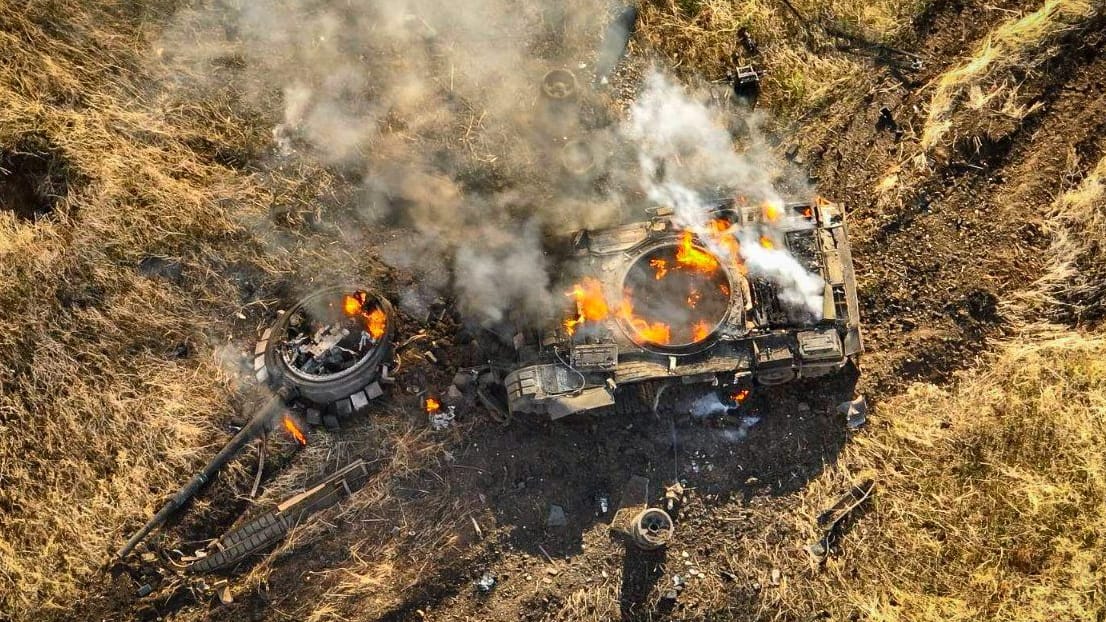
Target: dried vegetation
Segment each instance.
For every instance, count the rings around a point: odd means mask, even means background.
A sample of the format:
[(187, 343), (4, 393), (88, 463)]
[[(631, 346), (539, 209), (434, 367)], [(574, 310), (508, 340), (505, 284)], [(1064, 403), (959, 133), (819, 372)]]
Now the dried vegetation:
[(241, 310), (240, 282), (227, 266), (239, 264), (259, 283), (282, 267), (249, 238), (241, 222), (266, 212), (266, 201), (249, 179), (213, 161), (187, 144), (193, 136), (221, 145), (220, 128), (236, 121), (219, 119), (211, 107), (176, 104), (150, 88), (157, 68), (146, 68), (150, 37), (147, 26), (168, 16), (172, 3), (86, 3), (73, 1), (6, 4), (0, 10), (0, 166), (4, 166), (0, 189), (6, 196), (0, 212), (0, 618), (37, 619), (72, 611), (84, 585), (137, 517), (148, 515), (163, 492), (203, 460), (217, 427), (233, 412), (235, 386), (216, 354), (229, 330), (225, 320)]
[(942, 74), (934, 83), (934, 91), (928, 107), (928, 116), (921, 138), (921, 148), (928, 151), (958, 143), (979, 146), (981, 140), (997, 141), (1006, 136), (1026, 118), (1042, 106), (1041, 102), (1029, 101), (1021, 91), (1024, 83), (1033, 79), (1066, 49), (1079, 44), (1085, 34), (1100, 28), (1104, 9), (1101, 3), (1088, 0), (1047, 0), (1035, 11), (1006, 21), (987, 36), (967, 60)]
[[(288, 256), (270, 253), (242, 224), (264, 219), (273, 200), (240, 165), (265, 137), (266, 125), (237, 115), (227, 101), (176, 99), (147, 61), (154, 36), (149, 29), (170, 14), (173, 2), (87, 4), (63, 0), (0, 8), (0, 167), (0, 188), (30, 208), (0, 203), (0, 617), (26, 620), (70, 616), (97, 568), (123, 535), (211, 452), (217, 428), (235, 409), (238, 388), (224, 361), (228, 320), (287, 268)], [(1106, 608), (1106, 466), (1101, 449), (1106, 441), (1106, 340), (1099, 333), (1035, 327), (997, 350), (950, 386), (919, 385), (878, 405), (876, 425), (853, 440), (840, 461), (802, 492), (794, 515), (780, 518), (802, 533), (821, 503), (862, 470), (879, 474), (878, 499), (848, 539), (842, 557), (796, 575), (762, 604), (760, 614), (824, 611), (837, 620), (858, 613), (870, 620), (1020, 620), (1101, 619)], [(673, 1), (644, 4), (640, 41), (684, 69), (718, 79), (733, 58), (745, 55), (734, 39), (738, 28), (748, 27), (769, 58), (765, 102), (795, 118), (807, 115), (866, 70), (862, 62), (821, 45), (782, 2)], [(1079, 36), (1102, 10), (1081, 0), (1046, 0), (1037, 10), (1008, 20), (978, 45), (976, 52), (935, 79), (920, 147), (927, 151), (978, 135), (994, 117), (1023, 119), (1034, 107), (1017, 96), (1026, 72), (1055, 57), (1060, 39)], [(399, 521), (433, 543), (414, 561), (429, 565), (457, 536), (444, 529), (423, 531), (436, 517), (407, 515), (389, 494), (392, 481), (436, 464), (438, 446), (397, 421), (378, 472), (352, 504), (341, 509), (365, 520), (349, 564), (324, 579), (332, 586), (314, 606), (313, 619), (330, 619), (361, 598), (367, 611), (384, 611), (401, 599), (370, 603), (414, 562), (392, 547), (389, 526)], [(1104, 177), (1104, 159), (1048, 210), (1055, 269), (1022, 298), (1024, 307), (1070, 323), (1100, 318), (1103, 302)], [(871, 41), (893, 44), (924, 3), (833, 1), (791, 3), (804, 17)], [(618, 615), (617, 590), (607, 587), (566, 594), (553, 620), (601, 620)], [(747, 538), (734, 562), (758, 569), (803, 556)], [(322, 539), (324, 525), (314, 523), (250, 572), (245, 583), (260, 586), (283, 553)], [(275, 202), (304, 206), (299, 178), (283, 180)], [(730, 611), (732, 596), (720, 585), (696, 611)], [(152, 256), (184, 269), (144, 275), (138, 267)], [(372, 521), (381, 507), (392, 508), (378, 530)], [(262, 501), (278, 498), (278, 485)]]

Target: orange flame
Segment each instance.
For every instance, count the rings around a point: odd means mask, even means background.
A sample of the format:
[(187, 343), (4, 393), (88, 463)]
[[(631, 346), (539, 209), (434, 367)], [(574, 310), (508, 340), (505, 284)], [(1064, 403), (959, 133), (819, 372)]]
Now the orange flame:
[(284, 428), (295, 441), (301, 446), (306, 446), (307, 442), (307, 438), (297, 425), (294, 419), (286, 413), (282, 418), (282, 424)]
[(678, 264), (683, 267), (696, 271), (708, 274), (712, 273), (719, 268), (719, 262), (714, 256), (693, 246), (693, 235), (691, 231), (684, 231), (677, 249), (676, 259)]
[(761, 246), (767, 249), (775, 249), (775, 244), (770, 238), (766, 236), (762, 236), (760, 239)]
[(806, 219), (812, 219), (813, 217), (813, 212), (812, 208), (808, 207), (803, 209), (802, 214)]
[(350, 317), (361, 316), (364, 322), (365, 328), (374, 340), (379, 340), (385, 334), (387, 323), (387, 318), (383, 310), (378, 307), (369, 312), (364, 311), (365, 292), (358, 292), (353, 295), (344, 295), (343, 300), (343, 312)]
[(663, 259), (655, 258), (649, 261), (649, 265), (655, 269), (655, 280), (661, 280), (666, 276), (668, 271), (667, 265), (667, 261)]
[(634, 314), (632, 298), (626, 293), (619, 308), (619, 316), (628, 323), (640, 341), (663, 345), (670, 343), (671, 339), (671, 331), (669, 326), (661, 322), (650, 322)]
[(609, 316), (610, 311), (603, 294), (601, 281), (591, 277), (586, 277), (579, 283), (574, 285), (572, 290), (565, 295), (575, 299), (577, 308), (577, 318), (569, 319), (564, 322), (564, 326), (569, 335), (574, 334), (578, 325), (588, 321), (601, 321)]
[(376, 308), (371, 312), (365, 315), (365, 323), (369, 333), (375, 340), (379, 340), (385, 333), (387, 317), (381, 308)]
[(350, 316), (354, 316), (361, 313), (363, 301), (357, 297), (346, 294), (343, 299), (343, 310), (346, 315)]
[(735, 392), (731, 397), (733, 401), (739, 404), (743, 402), (748, 398), (750, 394), (750, 390), (746, 387)]
[(768, 202), (763, 205), (763, 214), (766, 221), (774, 223), (778, 221), (782, 214), (782, 208), (777, 203)]
[(693, 342), (698, 342), (707, 338), (711, 331), (710, 325), (705, 321), (700, 321), (694, 325), (692, 338)]
[(439, 411), (441, 407), (440, 402), (436, 399), (432, 397), (427, 397), (425, 400), (425, 408), (427, 413), (432, 414)]

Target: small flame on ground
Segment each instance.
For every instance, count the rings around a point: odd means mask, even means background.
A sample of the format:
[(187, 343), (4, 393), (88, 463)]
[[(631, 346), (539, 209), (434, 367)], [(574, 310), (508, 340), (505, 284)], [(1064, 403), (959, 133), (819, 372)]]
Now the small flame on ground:
[(731, 398), (735, 403), (740, 404), (744, 402), (748, 398), (750, 394), (750, 390), (747, 388), (743, 388), (732, 394)]
[(436, 399), (432, 397), (427, 397), (425, 400), (425, 408), (427, 413), (432, 414), (439, 411), (441, 407), (440, 402)]
[(767, 249), (775, 249), (775, 244), (769, 237), (765, 236), (761, 236), (760, 241), (761, 246)]
[(301, 446), (307, 446), (307, 439), (303, 432), (299, 428), (294, 419), (290, 415), (286, 414), (282, 416), (282, 424), (284, 428), (293, 439)]

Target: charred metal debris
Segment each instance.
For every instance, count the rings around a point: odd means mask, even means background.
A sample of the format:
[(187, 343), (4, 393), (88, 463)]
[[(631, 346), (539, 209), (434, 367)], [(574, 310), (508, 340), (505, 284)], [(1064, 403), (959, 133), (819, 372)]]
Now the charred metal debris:
[[(691, 389), (714, 396), (704, 407), (712, 415), (737, 412), (753, 387), (827, 375), (857, 360), (862, 351), (857, 295), (844, 210), (826, 199), (753, 206), (739, 196), (711, 198), (704, 228), (684, 228), (670, 208), (643, 210), (640, 220), (547, 241), (564, 260), (560, 277), (567, 287), (564, 308), (551, 308), (547, 322), (475, 327), (481, 338), (493, 343), (482, 365), (459, 367), (425, 332), (403, 333), (396, 310), (384, 295), (366, 284), (347, 284), (314, 291), (279, 314), (254, 347), (253, 373), (269, 397), (226, 446), (115, 553), (116, 561), (128, 560), (142, 541), (182, 507), (251, 441), (281, 428), (299, 447), (307, 444), (315, 427), (334, 433), (392, 391), (402, 361), (414, 356), (455, 374), (446, 388), (409, 383), (399, 389), (419, 398), (430, 428), (443, 432), (478, 407), (503, 426), (522, 414), (558, 419), (580, 413), (656, 416), (662, 400)], [(371, 462), (358, 457), (273, 507), (251, 517), (201, 549), (177, 555), (172, 564), (192, 575), (230, 569), (271, 548), (311, 515), (355, 494), (369, 480)], [(650, 506), (649, 480), (636, 476), (628, 482), (609, 523), (612, 535), (645, 552), (663, 548), (672, 540), (686, 489), (678, 471), (657, 506)], [(604, 85), (627, 48), (638, 13), (629, 7), (618, 15), (605, 36), (594, 80), (582, 83), (569, 69), (551, 69), (538, 87), (551, 115), (571, 112), (582, 89)], [(820, 309), (797, 310), (780, 284), (747, 269), (738, 248), (751, 243), (787, 255), (822, 284)], [(829, 551), (851, 516), (871, 494), (871, 483), (856, 486), (818, 520), (825, 533), (810, 554)], [(733, 97), (750, 109), (756, 105), (762, 73), (743, 63), (728, 76)], [(585, 137), (563, 141), (561, 164), (572, 175), (587, 176), (594, 168), (594, 155)], [(852, 427), (862, 425), (866, 406), (861, 399), (844, 409)], [(479, 593), (489, 594), (498, 580), (489, 571), (473, 584)], [(566, 522), (563, 508), (552, 506), (547, 528), (559, 528)], [(741, 45), (752, 56), (759, 51), (748, 32), (738, 32)], [(601, 515), (607, 515), (611, 500), (605, 494), (596, 499)], [(140, 596), (154, 590), (143, 580)]]

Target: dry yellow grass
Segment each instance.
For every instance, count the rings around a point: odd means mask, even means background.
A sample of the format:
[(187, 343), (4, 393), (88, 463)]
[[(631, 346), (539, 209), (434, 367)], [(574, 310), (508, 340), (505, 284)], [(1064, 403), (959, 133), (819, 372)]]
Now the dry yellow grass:
[[(44, 138), (67, 164), (68, 191), (50, 218), (32, 224), (0, 210), (0, 616), (29, 620), (65, 616), (126, 530), (153, 512), (162, 495), (212, 453), (217, 423), (228, 418), (237, 399), (235, 377), (217, 356), (228, 332), (227, 319), (243, 305), (226, 263), (245, 262), (263, 276), (288, 271), (286, 256), (268, 252), (243, 224), (267, 219), (269, 200), (293, 204), (286, 218), (297, 220), (314, 171), (295, 171), (272, 197), (249, 176), (213, 162), (206, 144), (247, 150), (259, 132), (211, 102), (189, 102), (148, 89), (156, 70), (145, 65), (151, 28), (174, 4), (61, 1), (0, 9), (0, 150), (33, 136)], [(859, 611), (873, 620), (1101, 620), (1106, 599), (1106, 468), (1101, 453), (1106, 436), (1106, 337), (1062, 332), (1028, 334), (962, 376), (954, 388), (921, 385), (878, 406), (871, 428), (853, 441), (838, 464), (804, 492), (792, 521), (801, 526), (860, 469), (875, 470), (881, 481), (873, 510), (845, 540), (846, 555), (792, 581), (765, 605), (796, 611), (829, 610), (837, 620)], [(642, 37), (661, 50), (682, 50), (676, 61), (717, 78), (736, 50), (735, 30), (746, 24), (766, 48), (775, 105), (799, 116), (862, 70), (855, 60), (802, 48), (799, 26), (775, 2), (648, 3), (643, 7)], [(1013, 58), (1085, 16), (1086, 2), (1051, 0), (1039, 12), (1005, 25), (981, 50), (982, 66), (939, 81), (931, 110), (934, 146), (949, 138), (940, 125), (971, 107), (972, 85), (994, 84)], [(1052, 296), (1044, 302), (1101, 300), (1101, 280), (1075, 278), (1103, 264), (1087, 242), (1106, 233), (1102, 213), (1106, 159), (1053, 207), (1058, 268), (1041, 287)], [(312, 618), (331, 619), (353, 601), (379, 594), (412, 558), (398, 555), (390, 540), (365, 538), (353, 551), (355, 564), (337, 569)], [(877, 41), (893, 41), (920, 4), (795, 2), (808, 17), (827, 18), (821, 7), (829, 6), (840, 27)], [(395, 421), (387, 466), (342, 513), (389, 506), (385, 479), (433, 466), (439, 446)], [(618, 611), (613, 590), (571, 592), (563, 605), (565, 619), (605, 619)], [(134, 266), (148, 254), (180, 258), (188, 270), (180, 284), (140, 277)], [(768, 569), (778, 556), (797, 557), (749, 537), (734, 561)], [(419, 535), (437, 544), (416, 561), (428, 564), (455, 543), (444, 528)], [(316, 523), (291, 538), (284, 551), (319, 539)], [(245, 584), (261, 583), (278, 553), (252, 570)], [(179, 342), (188, 343), (194, 354), (181, 360), (166, 355)], [(274, 484), (262, 501), (277, 499), (285, 488)]]
[[(760, 69), (766, 69), (764, 104), (785, 117), (796, 117), (824, 103), (844, 86), (859, 78), (865, 69), (863, 60), (834, 50), (819, 29), (824, 25), (877, 43), (894, 41), (910, 24), (911, 19), (925, 6), (926, 2), (858, 2), (854, 0), (838, 0), (832, 3), (792, 2), (806, 23), (795, 17), (782, 2), (761, 0), (683, 2), (667, 0), (643, 3), (639, 34), (650, 49), (663, 54), (672, 66), (711, 79), (720, 79), (739, 62), (755, 62)], [(746, 28), (760, 44), (761, 52), (756, 58), (749, 58), (736, 35), (741, 28)], [(819, 33), (815, 40), (822, 42), (816, 50), (807, 44), (809, 32)]]
[(1077, 186), (1059, 196), (1046, 212), (1048, 227), (1052, 238), (1049, 252), (1052, 257), (1049, 270), (1029, 291), (1020, 293), (1018, 304), (1026, 308), (1025, 313), (1041, 313), (1057, 321), (1073, 323), (1100, 321), (1106, 312), (1102, 307), (1106, 301), (1106, 274), (1102, 273), (1106, 261), (1101, 243), (1106, 237), (1106, 158), (1101, 158)]
[(1103, 6), (1091, 0), (1046, 0), (1039, 9), (1022, 17), (1006, 21), (988, 35), (969, 59), (946, 72), (936, 79), (920, 146), (926, 151), (974, 136), (983, 130), (989, 120), (1019, 122), (1038, 107), (1036, 103), (1020, 101), (1018, 89), (1027, 74), (1056, 55), (1056, 50), (1052, 46), (1056, 38), (1068, 31), (1090, 26), (1093, 18), (1101, 14)]
[[(161, 495), (201, 462), (218, 439), (213, 426), (232, 414), (235, 380), (215, 354), (229, 329), (224, 320), (240, 309), (239, 293), (226, 264), (240, 261), (262, 275), (284, 269), (254, 242), (242, 223), (266, 213), (265, 197), (248, 179), (194, 151), (192, 139), (204, 137), (216, 146), (223, 142), (217, 116), (195, 104), (176, 106), (169, 99), (153, 102), (146, 84), (156, 76), (144, 69), (148, 43), (147, 24), (168, 13), (173, 3), (85, 3), (74, 1), (0, 6), (0, 149), (7, 151), (42, 144), (69, 186), (50, 216), (32, 223), (0, 209), (0, 485), (0, 617), (40, 619), (70, 611), (86, 583), (128, 529), (152, 512)], [(186, 267), (179, 282), (142, 277), (136, 268), (141, 259), (152, 255), (176, 258)], [(192, 355), (175, 359), (170, 353), (182, 342)]]
[[(847, 561), (833, 562), (796, 596), (827, 606), (835, 618), (857, 610), (872, 620), (1095, 620), (1106, 612), (1106, 461), (1101, 451), (1106, 435), (1106, 338), (1052, 330), (1008, 344), (980, 368), (964, 374), (954, 390), (923, 384), (879, 406), (877, 426), (849, 448), (841, 463), (870, 466), (879, 472), (880, 486), (873, 510), (861, 535), (849, 534)], [(824, 481), (808, 490), (813, 499), (825, 498)], [(866, 580), (852, 579), (853, 569), (862, 573)]]

